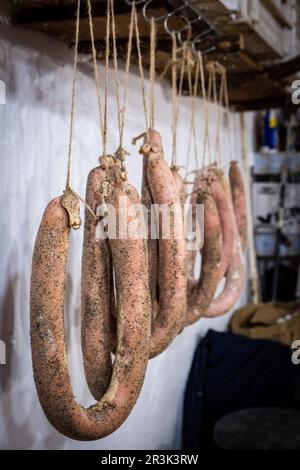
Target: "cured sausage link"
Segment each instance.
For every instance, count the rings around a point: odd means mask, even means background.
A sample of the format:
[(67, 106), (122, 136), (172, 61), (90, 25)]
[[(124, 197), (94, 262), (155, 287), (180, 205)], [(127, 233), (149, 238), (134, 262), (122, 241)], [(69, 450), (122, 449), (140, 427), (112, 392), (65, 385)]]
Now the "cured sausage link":
[[(187, 282), (187, 294), (188, 296), (195, 285), (194, 273), (196, 261), (197, 251), (195, 250), (190, 250), (186, 249), (186, 260)], [(199, 176), (196, 176), (195, 180), (192, 193), (190, 199), (190, 204), (189, 209), (188, 220), (192, 220), (193, 233), (196, 229), (196, 215), (197, 193), (201, 184)], [(183, 218), (184, 216), (185, 205), (186, 197), (186, 193), (184, 180), (178, 171), (177, 167), (171, 168), (179, 197), (183, 212)], [(186, 240), (187, 244), (189, 242)], [(184, 220), (185, 223), (185, 217)]]
[[(197, 229), (196, 208), (198, 194), (201, 189), (203, 181), (203, 176), (202, 172), (195, 175), (192, 193), (190, 197), (189, 208), (189, 217), (191, 217), (192, 223), (192, 227), (194, 233)], [(186, 253), (187, 278), (187, 291), (189, 296), (196, 283), (195, 278), (195, 269), (197, 254), (197, 250), (187, 250)]]
[(221, 259), (222, 249), (222, 236), (218, 212), (215, 202), (207, 187), (202, 187), (198, 194), (197, 201), (198, 204), (203, 204), (204, 214), (204, 241), (201, 253), (202, 258), (201, 263), (201, 273), (200, 278), (190, 295), (188, 302), (186, 321), (186, 326), (190, 325), (194, 323), (205, 314), (213, 300), (220, 278)]
[[(109, 385), (112, 369), (112, 362), (110, 350), (110, 321), (109, 317), (111, 305), (112, 286), (110, 248), (108, 239), (97, 239), (96, 231), (98, 222), (86, 208), (85, 213), (84, 235), (82, 261), (81, 298), (82, 303), (81, 318), (81, 340), (85, 375), (90, 391), (97, 401), (101, 398)], [(86, 201), (96, 215), (97, 208), (101, 203), (101, 195), (100, 190), (105, 177), (105, 171), (99, 166), (91, 171), (88, 177), (86, 189)]]
[(240, 238), (243, 252), (245, 252), (247, 245), (247, 215), (246, 202), (245, 189), (242, 176), (237, 161), (231, 161), (229, 173), (229, 177), (231, 189), (232, 199), (234, 211), (236, 219), (237, 226)]
[[(116, 355), (117, 341), (117, 316), (118, 316), (117, 312), (118, 308), (118, 299), (115, 299), (113, 289), (111, 289), (111, 298), (110, 305), (111, 309), (110, 320), (110, 348), (112, 353)], [(137, 191), (131, 184), (127, 184), (127, 191), (130, 191), (131, 198), (131, 203), (135, 205), (136, 207), (141, 204), (141, 201)], [(143, 240), (144, 246), (144, 252), (146, 261), (148, 262), (147, 240)], [(113, 265), (112, 263), (111, 276), (113, 278), (112, 272), (113, 274)], [(152, 306), (152, 320), (153, 318), (153, 304)], [(111, 283), (113, 284), (113, 279), (112, 278)]]
[[(177, 215), (176, 219), (171, 215), (169, 224), (170, 234), (169, 238), (164, 238), (161, 233), (159, 239), (159, 303), (157, 316), (153, 322), (152, 326), (151, 349), (150, 357), (154, 357), (166, 349), (166, 348), (176, 336), (182, 327), (186, 308), (186, 286), (185, 245), (183, 221), (179, 197), (171, 170), (163, 157), (161, 138), (158, 132), (152, 130), (147, 133), (147, 141), (143, 148), (143, 152), (148, 161), (148, 179), (154, 204), (164, 205), (170, 209), (177, 206)], [(162, 228), (160, 223), (160, 232)]]
[(239, 237), (235, 237), (233, 253), (226, 276), (226, 280), (225, 285), (223, 291), (212, 303), (208, 309), (204, 313), (203, 317), (214, 317), (222, 315), (226, 313), (231, 309), (232, 309), (240, 297), (243, 284), (243, 266), (241, 248)]
[(141, 197), (143, 206), (147, 209), (146, 220), (148, 232), (148, 237), (147, 241), (148, 253), (149, 279), (150, 292), (152, 303), (153, 317), (155, 318), (157, 312), (157, 308), (158, 272), (158, 240), (155, 238), (151, 239), (151, 230), (152, 224), (155, 224), (155, 220), (151, 217), (151, 210), (153, 201), (147, 175), (148, 167), (148, 163), (147, 158), (143, 157), (143, 167), (142, 186)]
[[(87, 409), (82, 408), (75, 400), (70, 382), (65, 344), (64, 325), (64, 306), (66, 271), (70, 231), (67, 213), (61, 205), (61, 198), (56, 198), (49, 203), (43, 216), (36, 240), (32, 264), (30, 304), (31, 308), (31, 341), (34, 378), (40, 402), (45, 414), (50, 422), (58, 431), (71, 438), (81, 440), (94, 440), (104, 437), (116, 430), (127, 418), (137, 399), (143, 382), (149, 354), (151, 314), (147, 266), (145, 258), (143, 240), (111, 240), (111, 247), (113, 260), (117, 275), (118, 298), (121, 307), (118, 313), (118, 338), (116, 355), (109, 387), (99, 402)], [(122, 194), (127, 196), (130, 203), (131, 194), (120, 188), (114, 196), (114, 201)], [(132, 281), (135, 287), (128, 297), (128, 288)]]
[(241, 244), (233, 211), (233, 207), (231, 197), (231, 192), (229, 184), (223, 172), (217, 169), (216, 173), (219, 179), (219, 183), (223, 190), (225, 199), (228, 201), (229, 206), (229, 210), (232, 215), (229, 217), (232, 219), (234, 236), (233, 250), (231, 254), (229, 265), (226, 275), (226, 280), (224, 288), (220, 294), (211, 304), (208, 310), (204, 314), (205, 317), (214, 317), (222, 315), (228, 312), (233, 307), (240, 297), (244, 278), (244, 268)]
[(231, 209), (231, 202), (226, 195), (223, 187), (218, 178), (214, 178), (214, 175), (212, 180), (211, 185), (212, 194), (218, 210), (222, 232), (223, 245), (221, 262), (220, 273), (220, 279), (222, 279), (227, 271), (230, 261), (233, 249), (235, 232), (234, 231), (234, 215)]
[(178, 166), (171, 168), (177, 190), (178, 196), (179, 194), (179, 199), (182, 206), (183, 207), (184, 207), (186, 195), (185, 188), (184, 180), (182, 176), (180, 175)]

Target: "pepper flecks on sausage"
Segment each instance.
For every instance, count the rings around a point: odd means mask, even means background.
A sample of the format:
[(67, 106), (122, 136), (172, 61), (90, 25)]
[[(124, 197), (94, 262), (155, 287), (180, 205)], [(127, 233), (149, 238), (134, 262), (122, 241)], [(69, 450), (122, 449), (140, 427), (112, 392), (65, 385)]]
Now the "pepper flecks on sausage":
[[(187, 296), (194, 286), (195, 282), (194, 275), (196, 261), (197, 251), (195, 250), (190, 250), (186, 249), (186, 260), (187, 282)], [(182, 177), (179, 172), (179, 167), (171, 167), (172, 172), (182, 208), (182, 216), (185, 223), (185, 214), (186, 192), (184, 179)], [(193, 191), (193, 192), (190, 198), (190, 206), (189, 211), (192, 212), (188, 215), (187, 220), (192, 219), (192, 227), (194, 232), (196, 229), (196, 205), (197, 193)], [(195, 188), (196, 183), (195, 181), (194, 190)], [(183, 232), (186, 234), (186, 231)]]
[(229, 177), (231, 189), (232, 199), (239, 235), (240, 237), (243, 252), (244, 254), (247, 246), (247, 217), (246, 202), (245, 189), (243, 179), (237, 161), (231, 161), (229, 173)]
[(201, 271), (200, 278), (189, 296), (188, 301), (186, 320), (186, 326), (190, 325), (194, 323), (205, 314), (213, 300), (220, 278), (221, 259), (222, 247), (222, 236), (218, 212), (214, 199), (208, 191), (208, 187), (204, 187), (198, 192), (197, 203), (204, 205), (204, 241), (201, 253)]
[[(193, 187), (189, 202), (189, 213), (188, 218), (191, 218), (192, 224), (192, 229), (195, 234), (198, 228), (196, 224), (198, 223), (196, 216), (197, 216), (197, 196), (203, 185), (204, 178), (202, 171), (195, 175)], [(196, 283), (195, 278), (195, 268), (197, 255), (197, 251), (195, 249), (193, 250), (187, 249), (186, 252), (187, 281), (187, 292), (189, 296)]]
[(178, 196), (179, 194), (179, 199), (182, 206), (183, 207), (184, 207), (186, 195), (185, 188), (184, 180), (182, 176), (180, 175), (178, 167), (171, 167), (171, 169), (174, 179), (177, 190)]
[(239, 236), (235, 218), (233, 212), (233, 206), (231, 198), (231, 192), (229, 184), (224, 174), (221, 170), (216, 170), (216, 172), (219, 176), (219, 184), (222, 186), (226, 200), (229, 201), (229, 209), (232, 215), (231, 218), (233, 222), (234, 236), (233, 250), (230, 259), (228, 269), (226, 273), (226, 279), (224, 289), (216, 299), (214, 299), (209, 308), (204, 314), (205, 317), (214, 317), (222, 315), (228, 312), (233, 307), (240, 297), (244, 278), (244, 266), (240, 238)]
[[(70, 381), (65, 345), (64, 322), (64, 306), (66, 270), (70, 231), (67, 213), (61, 205), (61, 198), (56, 198), (49, 203), (43, 216), (37, 236), (33, 255), (31, 281), (30, 305), (31, 317), (31, 340), (34, 377), (40, 402), (47, 418), (58, 431), (71, 438), (81, 440), (95, 440), (106, 436), (116, 430), (127, 418), (137, 399), (143, 382), (149, 354), (151, 318), (151, 308), (148, 287), (148, 271), (144, 251), (143, 240), (111, 240), (112, 255), (116, 273), (119, 306), (118, 313), (118, 341), (115, 361), (109, 386), (101, 400), (86, 410), (75, 401)], [(130, 203), (132, 195), (120, 186), (110, 202), (115, 203), (120, 194), (125, 195)], [(132, 282), (135, 287), (127, 295)]]
[[(81, 319), (81, 338), (84, 368), (86, 378), (90, 391), (95, 399), (99, 400), (105, 392), (109, 384), (112, 370), (112, 362), (110, 350), (110, 322), (109, 318), (113, 292), (111, 269), (110, 248), (108, 239), (97, 239), (96, 233), (98, 221), (94, 219), (90, 211), (86, 209), (85, 214), (84, 236), (82, 260), (81, 297), (82, 302)], [(101, 188), (105, 177), (105, 171), (99, 166), (91, 171), (88, 177), (86, 189), (86, 201), (96, 215), (97, 208), (102, 202)]]
[[(118, 305), (118, 299), (111, 298), (111, 313), (112, 311), (115, 313), (110, 315), (110, 345), (111, 351), (114, 355), (116, 353), (117, 343), (117, 327)], [(127, 182), (126, 187), (126, 191), (130, 191), (131, 197), (131, 203), (135, 205), (141, 204), (141, 201), (137, 192), (135, 188)], [(148, 264), (148, 259), (147, 240), (143, 240), (144, 246), (144, 251), (146, 262)], [(111, 262), (112, 267), (111, 274), (114, 268)], [(152, 313), (153, 311), (153, 303), (152, 305)], [(152, 316), (153, 319), (153, 313)]]
[[(165, 238), (162, 236), (160, 223), (159, 252), (159, 302), (157, 315), (152, 325), (151, 350), (150, 357), (154, 357), (166, 349), (166, 348), (176, 336), (182, 327), (186, 308), (186, 285), (185, 246), (183, 220), (182, 217), (177, 217), (175, 226), (174, 217), (170, 217), (170, 238)], [(154, 204), (165, 205), (170, 209), (175, 206), (180, 209), (180, 202), (172, 172), (163, 157), (161, 138), (158, 132), (152, 130), (147, 133), (147, 144), (143, 145), (142, 152), (148, 160), (148, 180)], [(175, 234), (179, 234), (178, 238)]]
[(211, 185), (212, 195), (215, 201), (218, 210), (222, 232), (223, 245), (220, 272), (220, 279), (222, 279), (227, 271), (230, 261), (233, 249), (234, 241), (234, 215), (231, 202), (231, 195), (229, 200), (222, 183), (220, 170), (214, 167), (208, 169), (209, 178), (211, 178)]
[[(149, 277), (150, 295), (151, 295), (153, 315), (154, 319), (157, 312), (157, 306), (158, 274), (158, 242), (157, 238), (151, 238), (151, 230), (152, 224), (155, 224), (155, 220), (153, 220), (151, 212), (153, 201), (147, 175), (148, 167), (148, 163), (147, 158), (143, 157), (143, 169), (142, 184), (141, 197), (142, 203), (147, 211), (146, 216), (146, 220), (148, 231), (147, 247), (148, 251)], [(147, 134), (144, 141), (147, 142)]]
[(221, 294), (213, 301), (208, 309), (204, 312), (203, 317), (214, 317), (222, 315), (226, 313), (231, 309), (232, 309), (240, 297), (243, 284), (243, 280), (244, 272), (241, 248), (240, 240), (238, 234), (234, 241), (234, 247), (230, 263), (226, 275), (226, 279), (224, 288)]

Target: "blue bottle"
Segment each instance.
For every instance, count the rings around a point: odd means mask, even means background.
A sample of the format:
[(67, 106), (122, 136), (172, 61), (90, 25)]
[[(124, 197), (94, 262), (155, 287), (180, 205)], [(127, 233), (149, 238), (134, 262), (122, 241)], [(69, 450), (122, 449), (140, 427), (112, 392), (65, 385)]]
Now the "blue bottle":
[(278, 121), (274, 110), (270, 110), (266, 112), (264, 120), (264, 147), (266, 147), (269, 149), (277, 150), (277, 141), (278, 125)]

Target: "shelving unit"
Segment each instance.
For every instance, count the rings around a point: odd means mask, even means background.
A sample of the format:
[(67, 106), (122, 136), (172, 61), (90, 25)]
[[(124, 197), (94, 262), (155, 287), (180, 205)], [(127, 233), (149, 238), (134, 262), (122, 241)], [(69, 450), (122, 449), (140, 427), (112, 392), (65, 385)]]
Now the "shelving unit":
[(263, 5), (265, 6), (281, 25), (290, 29), (292, 29), (293, 25), (293, 5), (295, 5), (295, 1), (271, 0), (262, 0)]
[[(296, 294), (298, 273), (300, 262), (300, 204), (291, 211), (288, 188), (292, 185), (298, 185), (300, 190), (300, 171), (294, 166), (289, 152), (279, 152), (272, 154), (257, 154), (252, 176), (254, 219), (254, 233), (258, 266), (263, 301), (271, 301), (272, 278), (276, 262), (276, 232), (278, 228), (278, 223), (280, 199), (280, 188), (284, 165), (286, 164), (287, 174), (284, 193), (284, 213), (285, 223), (282, 229), (282, 239), (279, 250), (279, 299), (284, 300), (284, 294), (280, 285), (284, 277), (288, 278), (289, 290), (287, 295), (292, 296)], [(269, 166), (264, 166), (264, 160), (268, 162)], [(264, 194), (266, 199), (265, 204), (263, 202)], [(294, 204), (297, 205), (297, 197)]]

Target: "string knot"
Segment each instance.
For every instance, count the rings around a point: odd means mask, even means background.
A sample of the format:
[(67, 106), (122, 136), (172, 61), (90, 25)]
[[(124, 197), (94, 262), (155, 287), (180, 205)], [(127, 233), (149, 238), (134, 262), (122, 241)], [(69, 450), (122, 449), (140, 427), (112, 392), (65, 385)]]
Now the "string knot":
[(125, 149), (121, 146), (117, 149), (116, 154), (116, 155), (121, 161), (125, 161), (126, 157), (130, 155), (130, 153)]

